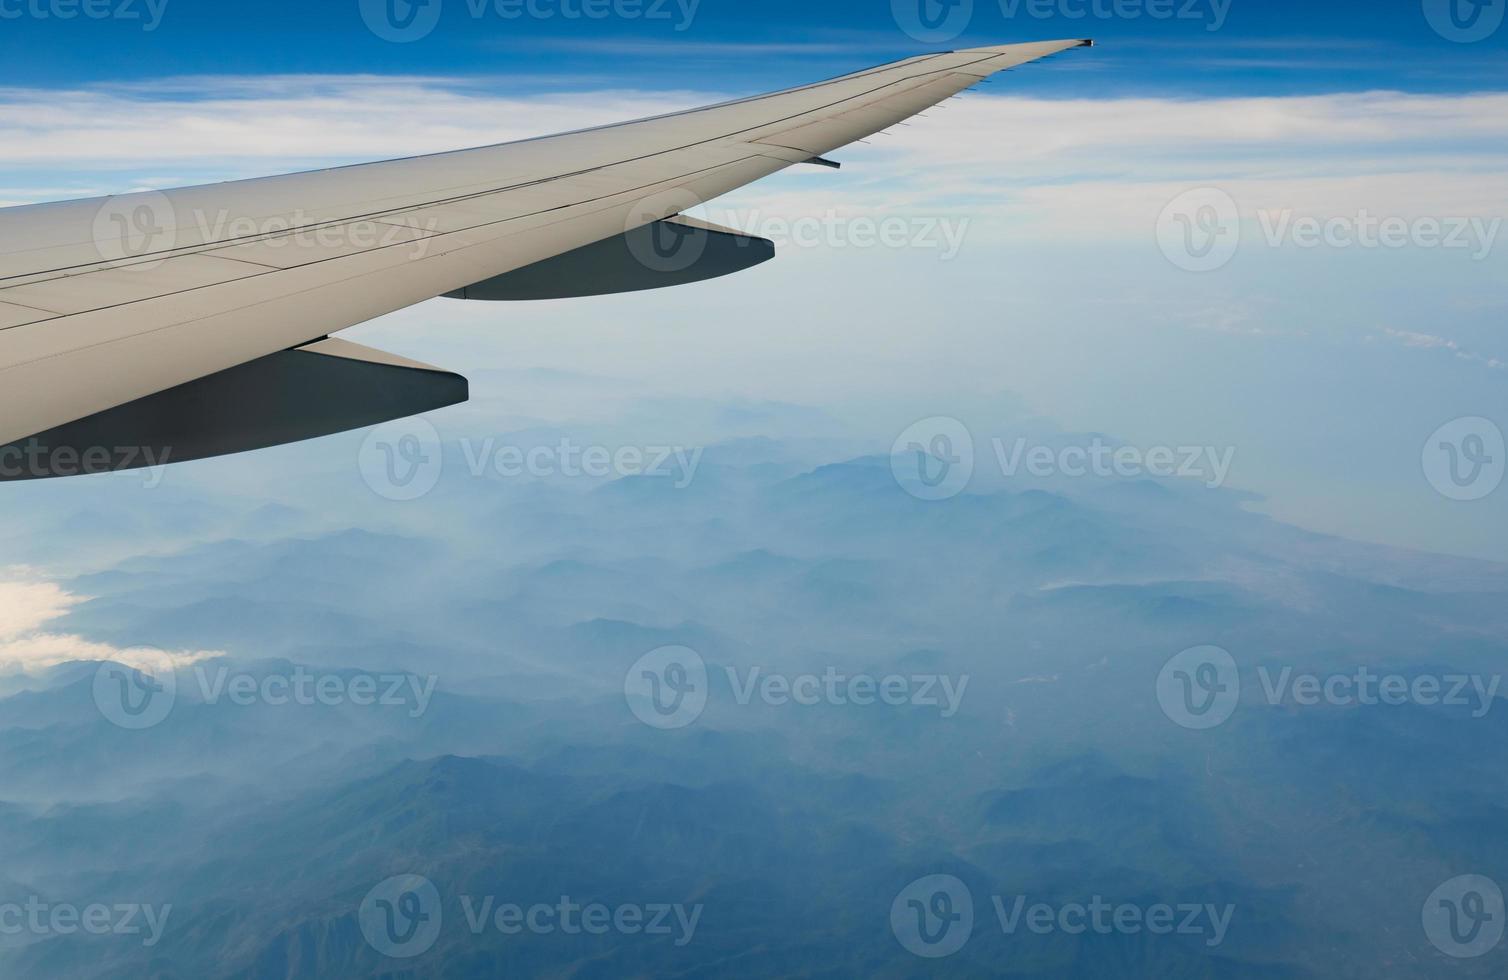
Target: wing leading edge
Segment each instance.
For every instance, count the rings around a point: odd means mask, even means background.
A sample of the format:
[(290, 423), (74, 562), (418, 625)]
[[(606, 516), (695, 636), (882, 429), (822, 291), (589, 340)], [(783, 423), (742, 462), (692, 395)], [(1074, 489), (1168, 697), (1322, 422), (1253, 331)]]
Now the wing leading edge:
[[(973, 49), (918, 57), (820, 83), (662, 117), (472, 150), (163, 192), (0, 210), (0, 447), (27, 441), (197, 381), (195, 398), (213, 397), (213, 375), (292, 351), (354, 325), (444, 294), (462, 294), (484, 285), (499, 294), (539, 293), (538, 272), (554, 269), (549, 295), (562, 295), (559, 257), (593, 255), (589, 247), (665, 221), (729, 191), (891, 127), (998, 72), (1092, 42), (1069, 40)], [(695, 274), (628, 277), (630, 289), (702, 279), (757, 262), (705, 263)], [(250, 448), (244, 435), (199, 439), (198, 455)], [(369, 425), (370, 409), (313, 411), (317, 417)], [(312, 437), (286, 424), (281, 441)], [(531, 280), (526, 288), (508, 282), (515, 269)], [(693, 239), (717, 242), (724, 229)], [(334, 385), (326, 397), (341, 400), (343, 387)], [(624, 282), (622, 269), (603, 281)]]

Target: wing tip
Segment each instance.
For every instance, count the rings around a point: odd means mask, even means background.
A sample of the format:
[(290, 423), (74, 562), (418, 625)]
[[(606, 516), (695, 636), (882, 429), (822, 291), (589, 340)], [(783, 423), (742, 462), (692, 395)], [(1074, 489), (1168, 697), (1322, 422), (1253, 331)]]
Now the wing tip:
[[(1076, 48), (1098, 46), (1097, 40), (1088, 38), (1063, 39), (1033, 42), (1021, 42), (999, 45), (958, 49), (943, 53), (954, 54), (991, 54), (1008, 55), (1040, 50), (1055, 53)], [(1049, 56), (1044, 54), (1037, 57)]]

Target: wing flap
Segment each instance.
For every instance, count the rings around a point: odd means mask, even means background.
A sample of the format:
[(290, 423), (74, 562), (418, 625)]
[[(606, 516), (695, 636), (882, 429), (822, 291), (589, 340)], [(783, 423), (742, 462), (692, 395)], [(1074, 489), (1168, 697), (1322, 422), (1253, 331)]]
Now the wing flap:
[(51, 312), (19, 306), (13, 304), (0, 302), (0, 330), (53, 318), (57, 315)]
[(246, 278), (273, 271), (267, 266), (207, 255), (185, 255), (166, 260), (55, 278), (0, 290), (0, 300), (65, 315), (94, 311)]
[(385, 248), (417, 244), (432, 236), (436, 231), (393, 222), (365, 221), (334, 226), (326, 226), (304, 232), (271, 236), (255, 241), (208, 251), (207, 256), (284, 270)]

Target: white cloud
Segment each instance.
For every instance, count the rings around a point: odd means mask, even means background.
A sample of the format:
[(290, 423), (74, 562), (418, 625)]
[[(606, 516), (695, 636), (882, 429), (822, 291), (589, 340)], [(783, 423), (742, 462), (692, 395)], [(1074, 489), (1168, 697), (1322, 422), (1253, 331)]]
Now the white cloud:
[(73, 608), (88, 599), (68, 592), (55, 583), (36, 578), (24, 569), (11, 569), (0, 582), (0, 674), (31, 673), (74, 661), (112, 661), (143, 669), (160, 670), (169, 665), (183, 665), (218, 656), (208, 652), (169, 652), (144, 648), (127, 649), (90, 641), (75, 635), (49, 630), (47, 625), (64, 616)]
[[(794, 215), (833, 208), (966, 213), (1060, 236), (1144, 234), (1166, 202), (1191, 187), (1214, 183), (1233, 195), (1249, 218), (1274, 207), (1317, 216), (1362, 210), (1402, 217), (1508, 214), (1508, 177), (1500, 166), (1508, 141), (1508, 93), (1426, 96), (1379, 92), (1276, 98), (1046, 100), (973, 94), (843, 155), (854, 165), (838, 178), (757, 187), (739, 198)], [(454, 149), (643, 117), (728, 98), (728, 93), (611, 91), (503, 96), (507, 84), (428, 77), (270, 76), (180, 79), (64, 92), (0, 88), (0, 174), (11, 202), (43, 200), (63, 186), (100, 193)]]
[(1444, 350), (1450, 352), (1459, 360), (1483, 364), (1491, 369), (1501, 370), (1508, 366), (1502, 360), (1463, 349), (1457, 341), (1435, 335), (1384, 327), (1383, 335), (1400, 343), (1406, 348), (1426, 350)]
[(703, 97), (685, 93), (602, 92), (517, 98), (493, 94), (508, 85), (502, 80), (494, 87), (431, 77), (269, 76), (262, 77), (176, 79), (145, 84), (62, 91), (0, 88), (0, 168), (34, 167), (135, 173), (142, 179), (163, 168), (175, 173), (204, 165), (221, 169), (221, 177), (259, 175), (290, 165), (356, 161), (424, 153), (519, 139), (681, 109), (697, 104)]
[(1508, 95), (1423, 96), (1374, 93), (1282, 98), (1181, 100), (1167, 99), (1047, 100), (972, 96), (877, 141), (878, 164), (863, 171), (902, 175), (900, 180), (878, 180), (807, 190), (784, 206), (804, 210), (837, 197), (855, 208), (929, 208), (976, 217), (976, 235), (1099, 240), (1108, 237), (1146, 239), (1167, 203), (1191, 188), (1214, 185), (1231, 195), (1252, 232), (1264, 211), (1290, 211), (1298, 217), (1328, 218), (1362, 213), (1411, 221), (1431, 217), (1508, 217), (1508, 177), (1499, 163), (1508, 147)]

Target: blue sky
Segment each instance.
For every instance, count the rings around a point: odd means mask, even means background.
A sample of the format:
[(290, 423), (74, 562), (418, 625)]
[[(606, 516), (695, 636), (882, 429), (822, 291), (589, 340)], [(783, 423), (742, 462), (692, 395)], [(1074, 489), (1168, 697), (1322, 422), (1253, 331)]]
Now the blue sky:
[[(1428, 9), (1457, 0), (1401, 0), (1389, 3), (1327, 3), (1230, 0), (955, 0), (969, 16), (946, 26), (944, 42), (925, 45), (902, 30), (907, 5), (937, 0), (898, 0), (899, 16), (888, 0), (760, 0), (595, 0), (606, 16), (585, 16), (588, 0), (450, 0), (423, 0), (439, 13), (433, 29), (415, 43), (390, 44), (365, 27), (382, 5), (372, 0), (365, 20), (360, 0), (313, 3), (280, 0), (243, 4), (166, 0), (89, 0), (89, 14), (60, 19), (85, 0), (4, 0), (0, 50), (8, 82), (47, 86), (201, 73), (393, 73), (510, 76), (513, 84), (598, 86), (604, 82), (725, 89), (761, 88), (933, 48), (1066, 36), (1094, 36), (1108, 45), (1091, 66), (1038, 70), (1028, 84), (1039, 90), (1215, 92), (1277, 92), (1399, 88), (1415, 91), (1459, 91), (1486, 86), (1508, 66), (1501, 37), (1461, 44), (1432, 29)], [(1480, 24), (1501, 16), (1502, 0), (1482, 8)], [(390, 0), (401, 5), (393, 16), (407, 17), (407, 0)]]
[[(1474, 42), (1452, 25), (1445, 0), (1375, 4), (1122, 2), (1133, 16), (1063, 16), (1086, 7), (1073, 0), (1005, 12), (1004, 0), (977, 0), (946, 42), (929, 45), (905, 33), (921, 8), (907, 2), (639, 5), (636, 0), (596, 0), (611, 12), (662, 11), (655, 17), (566, 18), (580, 3), (536, 0), (550, 16), (509, 18), (454, 0), (406, 12), (435, 15), (433, 29), (407, 44), (381, 38), (387, 7), (349, 3), (233, 5), (192, 0), (95, 6), (123, 17), (33, 17), (70, 0), (0, 0), (0, 205), (238, 178), (489, 143), (632, 118), (809, 81), (937, 47), (1092, 34), (1103, 45), (1018, 70), (887, 137), (843, 151), (843, 172), (796, 170), (713, 203), (708, 217), (777, 239), (779, 259), (742, 276), (661, 294), (509, 307), (435, 301), (357, 329), (350, 336), (461, 371), (554, 371), (691, 397), (790, 403), (837, 420), (858, 449), (883, 451), (918, 418), (951, 417), (972, 428), (983, 453), (1026, 417), (1049, 420), (1065, 433), (1106, 433), (1145, 448), (1189, 445), (1237, 451), (1227, 487), (1253, 495), (1253, 505), (1306, 528), (1377, 542), (1508, 561), (1508, 486), (1473, 502), (1436, 491), (1420, 455), (1442, 426), (1478, 417), (1508, 431), (1508, 299), (1508, 180), (1501, 163), (1508, 156), (1507, 25)], [(1181, 208), (1214, 189), (1239, 223), (1239, 246), (1213, 269), (1192, 270), (1174, 248)], [(1401, 248), (1305, 239), (1335, 221), (1352, 231), (1389, 220), (1409, 232)], [(854, 229), (894, 221), (909, 232), (904, 248), (854, 248)], [(506, 393), (480, 381), (469, 424), (495, 425)], [(277, 458), (203, 464), (222, 484)], [(1430, 229), (1461, 229), (1464, 248), (1440, 248)], [(1480, 30), (1500, 23), (1507, 0), (1480, 9)], [(507, 402), (508, 417), (549, 415), (542, 408)], [(592, 421), (556, 405), (554, 422)], [(815, 220), (815, 239), (789, 234)]]

